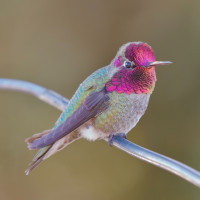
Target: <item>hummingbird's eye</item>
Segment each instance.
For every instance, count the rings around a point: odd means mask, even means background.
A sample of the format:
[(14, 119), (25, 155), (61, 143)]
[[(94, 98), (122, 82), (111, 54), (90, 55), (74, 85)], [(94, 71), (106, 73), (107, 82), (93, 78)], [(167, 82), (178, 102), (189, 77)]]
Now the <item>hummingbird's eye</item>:
[(126, 61), (124, 65), (126, 68), (131, 68), (132, 66), (131, 62)]
[(136, 67), (135, 63), (133, 62), (125, 61), (124, 64), (125, 67), (129, 69), (129, 68), (133, 68), (132, 69)]

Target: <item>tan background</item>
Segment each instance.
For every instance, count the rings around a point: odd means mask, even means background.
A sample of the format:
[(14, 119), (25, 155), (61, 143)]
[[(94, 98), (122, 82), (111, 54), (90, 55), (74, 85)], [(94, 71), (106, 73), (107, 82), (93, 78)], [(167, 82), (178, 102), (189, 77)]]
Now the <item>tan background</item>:
[[(137, 1), (125, 0), (96, 1), (36, 0), (32, 1), (22, 0), (0, 0), (0, 77), (6, 77), (27, 80), (54, 90), (70, 98), (80, 83), (91, 73), (100, 67), (107, 65), (113, 58), (117, 50), (123, 43), (140, 40), (148, 42), (153, 48), (159, 60), (172, 60), (174, 65), (157, 68), (158, 81), (147, 112), (135, 129), (128, 135), (128, 139), (147, 148), (169, 156), (200, 170), (200, 94), (199, 90), (200, 84), (199, 76), (200, 68), (199, 54), (200, 50), (200, 0)], [(52, 127), (61, 112), (31, 96), (15, 92), (0, 91), (0, 199), (5, 200), (17, 199), (24, 200), (86, 199), (97, 200), (101, 199), (108, 200), (134, 199), (139, 200), (167, 200), (171, 199), (182, 200), (196, 200), (200, 198), (200, 190), (178, 177), (132, 157), (114, 148), (109, 147), (104, 141), (100, 141), (92, 143), (82, 140), (76, 142), (44, 163), (28, 177), (23, 174), (35, 152), (28, 151), (24, 142), (25, 138), (35, 133)]]

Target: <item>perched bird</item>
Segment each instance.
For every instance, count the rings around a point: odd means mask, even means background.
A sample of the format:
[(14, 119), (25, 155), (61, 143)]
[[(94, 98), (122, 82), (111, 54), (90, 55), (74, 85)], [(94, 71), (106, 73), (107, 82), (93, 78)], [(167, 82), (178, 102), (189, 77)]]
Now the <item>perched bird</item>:
[(112, 136), (123, 133), (124, 137), (138, 122), (147, 108), (150, 96), (154, 90), (156, 79), (155, 66), (169, 64), (172, 62), (166, 61), (155, 61), (155, 56), (153, 50), (147, 43), (139, 42), (129, 42), (131, 43), (124, 44), (118, 51), (115, 57), (108, 66), (103, 67), (96, 71), (81, 83), (76, 92), (70, 100), (65, 110), (61, 115), (51, 130), (47, 130), (43, 132), (26, 139), (26, 141), (30, 150), (39, 149), (39, 150), (33, 159), (25, 173), (28, 175), (34, 168), (44, 160), (61, 150), (74, 141), (81, 138), (85, 138), (88, 140), (93, 141), (99, 139), (112, 139)]

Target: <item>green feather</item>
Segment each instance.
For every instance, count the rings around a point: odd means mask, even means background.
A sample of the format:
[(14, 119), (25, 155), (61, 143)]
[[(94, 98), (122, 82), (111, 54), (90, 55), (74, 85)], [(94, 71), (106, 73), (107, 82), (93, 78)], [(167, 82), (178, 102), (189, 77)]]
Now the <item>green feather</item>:
[[(95, 90), (98, 91), (102, 89), (109, 80), (109, 71), (111, 70), (111, 66), (107, 66), (96, 71), (92, 74), (81, 84), (76, 92), (73, 96), (66, 108), (60, 116), (58, 120), (56, 122), (53, 128), (54, 129), (61, 125), (68, 117), (72, 115), (75, 110), (79, 108), (79, 107), (83, 102), (86, 97), (93, 91)], [(52, 145), (39, 149), (35, 156), (33, 160), (33, 164), (35, 162), (42, 156), (47, 152)]]

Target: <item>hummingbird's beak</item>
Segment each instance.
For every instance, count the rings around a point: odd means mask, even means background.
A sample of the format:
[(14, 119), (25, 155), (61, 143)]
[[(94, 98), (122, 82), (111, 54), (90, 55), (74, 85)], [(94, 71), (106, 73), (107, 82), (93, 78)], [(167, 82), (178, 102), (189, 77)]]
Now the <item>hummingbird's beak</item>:
[(151, 66), (156, 66), (163, 65), (172, 64), (172, 62), (168, 61), (155, 61), (153, 62), (152, 62), (148, 65)]

